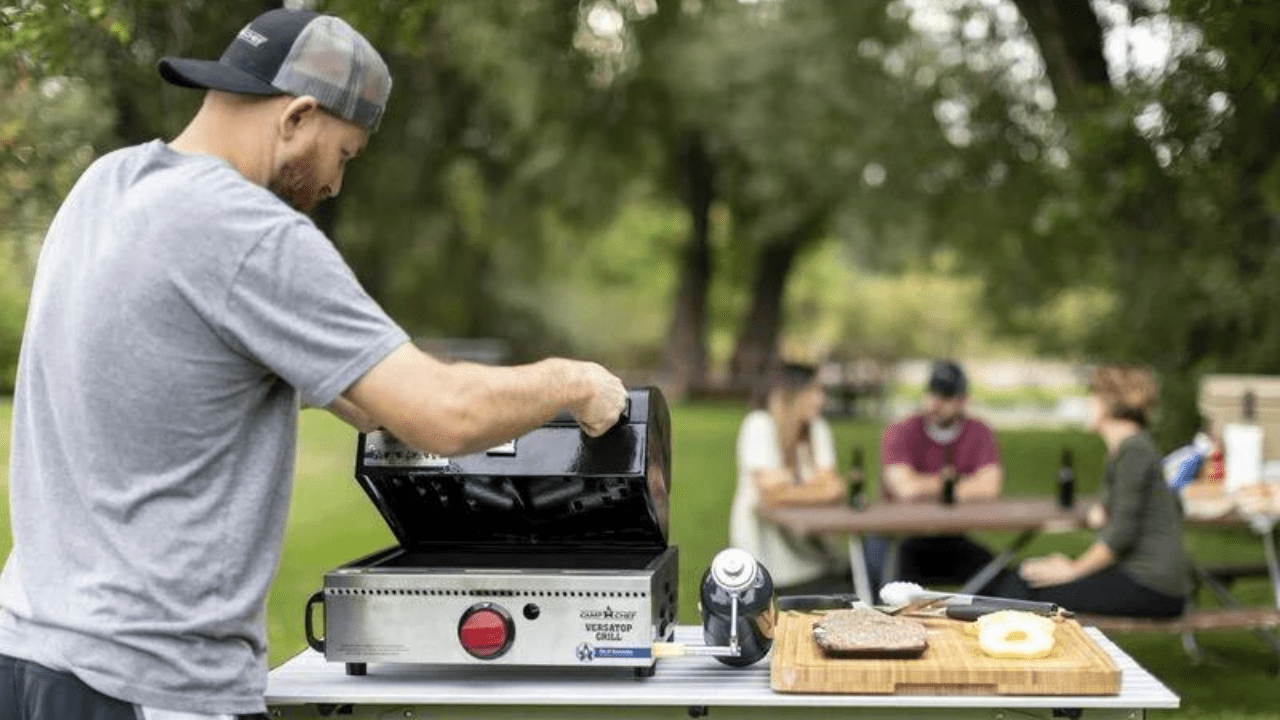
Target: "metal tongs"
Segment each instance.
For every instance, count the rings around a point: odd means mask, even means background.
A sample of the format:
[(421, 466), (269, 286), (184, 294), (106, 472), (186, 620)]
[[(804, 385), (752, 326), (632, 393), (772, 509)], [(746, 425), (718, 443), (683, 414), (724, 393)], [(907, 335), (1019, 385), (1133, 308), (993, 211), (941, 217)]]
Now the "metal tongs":
[(914, 612), (927, 607), (933, 607), (940, 602), (945, 603), (944, 615), (953, 619), (974, 620), (983, 615), (1002, 610), (1014, 610), (1048, 616), (1069, 614), (1054, 603), (955, 593), (930, 591), (913, 582), (894, 581), (886, 584), (881, 588), (880, 595), (889, 604), (903, 607), (903, 611)]
[(886, 607), (874, 607), (864, 602), (855, 594), (799, 595), (779, 597), (777, 601), (779, 611), (791, 610), (809, 612), (856, 607), (865, 607), (877, 610), (887, 615), (911, 615), (933, 610), (942, 605), (941, 615), (954, 619), (970, 621), (987, 614), (1003, 610), (1016, 610), (1047, 616), (1071, 614), (1052, 603), (983, 596), (923, 591), (913, 594), (908, 602)]

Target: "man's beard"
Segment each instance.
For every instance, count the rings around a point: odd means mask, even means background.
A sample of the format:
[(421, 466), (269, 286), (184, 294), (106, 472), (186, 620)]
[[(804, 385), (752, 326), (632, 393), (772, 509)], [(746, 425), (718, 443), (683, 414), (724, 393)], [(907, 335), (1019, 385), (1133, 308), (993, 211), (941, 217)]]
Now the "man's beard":
[(268, 181), (268, 189), (298, 211), (307, 214), (313, 211), (324, 197), (317, 185), (315, 168), (318, 148), (313, 146), (298, 158), (286, 162), (277, 174)]

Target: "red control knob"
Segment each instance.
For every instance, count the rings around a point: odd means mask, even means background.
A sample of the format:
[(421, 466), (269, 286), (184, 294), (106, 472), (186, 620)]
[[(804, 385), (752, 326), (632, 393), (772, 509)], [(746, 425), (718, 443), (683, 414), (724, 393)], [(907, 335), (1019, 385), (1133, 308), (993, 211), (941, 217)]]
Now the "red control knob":
[(471, 655), (477, 658), (487, 660), (499, 657), (509, 648), (514, 637), (514, 627), (510, 615), (502, 607), (488, 603), (480, 603), (469, 608), (463, 615), (459, 624), (458, 634), (462, 647)]

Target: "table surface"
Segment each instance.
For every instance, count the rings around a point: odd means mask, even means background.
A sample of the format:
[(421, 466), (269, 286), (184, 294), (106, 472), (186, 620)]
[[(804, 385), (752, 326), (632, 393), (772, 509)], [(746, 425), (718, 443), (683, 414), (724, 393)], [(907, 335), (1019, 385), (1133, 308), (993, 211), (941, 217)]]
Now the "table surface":
[(874, 503), (859, 511), (845, 505), (761, 508), (759, 512), (766, 519), (799, 534), (845, 532), (899, 535), (958, 533), (980, 530), (1038, 530), (1059, 526), (1070, 529), (1082, 526), (1089, 503), (1083, 501), (1066, 510), (1060, 508), (1053, 499), (1037, 497), (1013, 498), (943, 505), (939, 503)]
[[(344, 664), (326, 662), (321, 654), (308, 649), (270, 672), (265, 698), (269, 706), (320, 704), (363, 705), (445, 705), (598, 706), (823, 707), (1076, 708), (1167, 709), (1179, 707), (1179, 698), (1095, 628), (1085, 629), (1114, 660), (1122, 672), (1121, 693), (1115, 696), (922, 696), (781, 694), (770, 690), (768, 660), (740, 669), (730, 668), (709, 657), (690, 657), (659, 660), (654, 677), (638, 680), (629, 668), (542, 668), (507, 666), (457, 667), (371, 663), (366, 676), (346, 676)], [(701, 644), (701, 627), (679, 626), (676, 633), (677, 642)]]
[[(1006, 497), (993, 500), (961, 503), (948, 506), (937, 503), (874, 503), (859, 511), (845, 505), (763, 508), (759, 510), (762, 517), (797, 534), (815, 534), (836, 532), (898, 536), (962, 533), (976, 531), (1072, 530), (1084, 528), (1087, 509), (1096, 499), (1091, 497), (1080, 497), (1072, 508), (1064, 510), (1057, 505), (1055, 499), (1046, 497)], [(1249, 521), (1234, 511), (1224, 516), (1213, 518), (1183, 518), (1186, 526), (1245, 526)]]

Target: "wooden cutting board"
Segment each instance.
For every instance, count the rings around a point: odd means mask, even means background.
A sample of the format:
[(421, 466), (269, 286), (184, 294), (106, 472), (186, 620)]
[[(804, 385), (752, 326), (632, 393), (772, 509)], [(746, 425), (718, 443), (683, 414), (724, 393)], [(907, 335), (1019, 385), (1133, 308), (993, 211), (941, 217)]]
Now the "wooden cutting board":
[(963, 621), (940, 618), (920, 618), (928, 630), (929, 647), (921, 657), (910, 659), (856, 659), (827, 657), (812, 638), (812, 626), (822, 615), (785, 612), (779, 615), (771, 663), (771, 687), (779, 692), (921, 695), (1114, 695), (1120, 692), (1121, 672), (1107, 654), (1071, 619), (1061, 623), (1056, 633), (1057, 643), (1051, 656), (1034, 660), (991, 659), (980, 651), (975, 637), (965, 634)]

